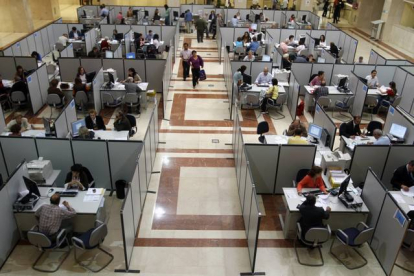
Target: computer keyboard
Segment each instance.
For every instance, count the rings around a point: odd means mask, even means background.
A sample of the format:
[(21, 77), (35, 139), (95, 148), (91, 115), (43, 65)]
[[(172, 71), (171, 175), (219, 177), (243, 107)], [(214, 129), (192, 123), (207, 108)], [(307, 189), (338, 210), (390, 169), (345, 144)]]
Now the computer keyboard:
[(57, 193), (62, 197), (76, 197), (78, 195), (78, 191), (59, 191), (55, 192)]

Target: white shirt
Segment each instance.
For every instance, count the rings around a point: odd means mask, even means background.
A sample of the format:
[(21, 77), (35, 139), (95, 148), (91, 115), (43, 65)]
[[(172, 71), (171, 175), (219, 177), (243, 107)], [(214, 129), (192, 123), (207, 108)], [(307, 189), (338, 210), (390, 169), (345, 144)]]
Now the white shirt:
[(75, 32), (74, 33), (74, 38), (77, 39), (79, 38), (77, 31)]
[(62, 46), (66, 46), (68, 39), (68, 38), (64, 36), (60, 36), (58, 40), (60, 40), (58, 41), (64, 45)]
[(181, 52), (180, 56), (185, 60), (188, 60), (191, 56), (192, 50), (188, 49), (189, 50), (184, 50), (184, 48)]
[(86, 83), (87, 79), (86, 81), (86, 74), (82, 74), (84, 75), (79, 75), (79, 77), (82, 81), (82, 83)]
[(255, 56), (253, 54), (251, 59), (250, 60), (248, 55), (244, 57), (243, 61), (254, 61), (255, 60)]
[(379, 82), (377, 77), (373, 78), (371, 77), (373, 76), (369, 75), (366, 77), (367, 83), (367, 84), (370, 88), (373, 87), (377, 87), (379, 83)]
[(238, 22), (238, 19), (236, 18), (232, 18), (231, 21), (233, 26), (237, 26)]
[(272, 79), (272, 75), (269, 73), (266, 74), (268, 75), (264, 75), (264, 74), (262, 71), (258, 76), (255, 82), (255, 83), (262, 84), (271, 83)]
[(296, 49), (296, 50), (300, 56), (301, 51), (305, 49), (306, 49), (305, 45), (299, 45)]
[(154, 41), (153, 39), (153, 44), (156, 48), (157, 50), (159, 47), (160, 43), (156, 38)]
[(318, 44), (322, 47), (326, 47), (326, 42), (321, 42)]

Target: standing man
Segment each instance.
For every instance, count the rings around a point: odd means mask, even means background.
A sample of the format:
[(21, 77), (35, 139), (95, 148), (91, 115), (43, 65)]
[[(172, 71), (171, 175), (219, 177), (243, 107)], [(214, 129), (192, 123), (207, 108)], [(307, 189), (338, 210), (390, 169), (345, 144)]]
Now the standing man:
[(197, 31), (197, 39), (198, 43), (202, 43), (203, 41), (204, 30), (207, 28), (206, 20), (205, 22), (204, 18), (200, 17), (195, 23), (195, 27)]
[(170, 20), (170, 18), (171, 10), (167, 4), (164, 5), (165, 11), (165, 25), (167, 25), (167, 26), (171, 25)]
[(99, 7), (101, 8), (100, 15), (100, 17), (105, 18), (106, 16), (107, 20), (107, 23), (110, 24), (109, 15), (109, 11), (106, 7), (105, 4), (103, 4)]
[(183, 80), (186, 81), (186, 78), (189, 77), (190, 66), (189, 61), (192, 55), (192, 51), (188, 48), (188, 43), (184, 43), (183, 47), (184, 47), (180, 54), (181, 59), (182, 57), (183, 73)]
[(190, 10), (187, 10), (184, 17), (185, 21), (186, 29), (187, 33), (191, 33), (191, 29), (193, 18), (192, 14)]

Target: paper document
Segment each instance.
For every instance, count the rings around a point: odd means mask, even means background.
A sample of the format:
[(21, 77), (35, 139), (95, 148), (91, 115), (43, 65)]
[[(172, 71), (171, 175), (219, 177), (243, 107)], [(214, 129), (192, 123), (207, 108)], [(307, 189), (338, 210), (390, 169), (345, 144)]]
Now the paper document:
[(286, 191), (286, 197), (289, 198), (298, 198), (298, 195), (296, 191), (290, 190), (288, 191)]
[(89, 188), (87, 192), (87, 195), (100, 195), (104, 194), (105, 190), (106, 189), (100, 188)]
[(405, 191), (402, 189), (401, 188), (401, 193), (406, 196), (413, 197), (414, 197), (414, 186), (412, 187), (411, 188), (410, 186), (409, 191)]
[(414, 210), (414, 205), (409, 205), (409, 210)]
[(318, 199), (315, 205), (315, 206), (320, 207), (322, 207), (325, 211), (328, 206), (329, 201), (327, 202), (324, 200), (322, 200)]
[(401, 195), (397, 194), (392, 194), (392, 195), (397, 202), (398, 203), (405, 203), (405, 201)]
[(100, 195), (85, 195), (83, 202), (99, 202), (101, 197)]

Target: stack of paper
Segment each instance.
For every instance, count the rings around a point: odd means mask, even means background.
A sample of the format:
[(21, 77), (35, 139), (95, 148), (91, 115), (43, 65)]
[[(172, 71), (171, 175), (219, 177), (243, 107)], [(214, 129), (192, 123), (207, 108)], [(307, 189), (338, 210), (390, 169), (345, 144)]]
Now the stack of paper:
[(401, 188), (401, 193), (406, 196), (413, 197), (414, 197), (414, 186), (412, 187), (411, 188), (410, 186), (409, 191), (405, 191), (402, 189)]
[(104, 194), (105, 190), (106, 189), (100, 188), (89, 188), (87, 192), (87, 195), (100, 195)]
[(393, 198), (398, 202), (396, 203), (405, 203), (405, 201), (401, 195), (397, 194), (392, 194)]

